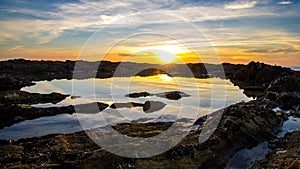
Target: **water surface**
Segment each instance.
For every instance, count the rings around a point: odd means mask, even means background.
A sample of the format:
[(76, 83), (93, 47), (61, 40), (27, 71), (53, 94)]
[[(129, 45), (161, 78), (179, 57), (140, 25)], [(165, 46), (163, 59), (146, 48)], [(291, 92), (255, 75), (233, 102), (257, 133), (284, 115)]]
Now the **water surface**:
[[(170, 121), (174, 121), (178, 119), (190, 119), (191, 125), (197, 118), (237, 102), (250, 100), (250, 98), (246, 97), (240, 89), (227, 80), (217, 78), (201, 79), (177, 77), (173, 78), (166, 75), (159, 75), (148, 77), (126, 77), (124, 78), (118, 77), (103, 79), (67, 80), (63, 80), (41, 81), (32, 86), (22, 88), (21, 90), (34, 93), (41, 93), (45, 94), (55, 92), (76, 96), (80, 96), (80, 98), (71, 99), (71, 96), (56, 104), (36, 104), (31, 106), (40, 107), (62, 106), (96, 102), (102, 102), (107, 104), (132, 102), (143, 103), (149, 100), (154, 101), (160, 101), (167, 104), (162, 110), (152, 113), (144, 113), (140, 107), (134, 108), (128, 108), (114, 109), (108, 108), (101, 112), (93, 114), (81, 114), (77, 113), (72, 115), (64, 114), (48, 117), (43, 117), (31, 120), (27, 120), (6, 128), (0, 131), (0, 139), (17, 139), (25, 137), (40, 136), (55, 133), (70, 133), (82, 130), (82, 127), (86, 129), (100, 127), (109, 124), (114, 124), (124, 122), (129, 122), (134, 120), (143, 122)], [(170, 100), (154, 96), (139, 98), (131, 98), (125, 97), (126, 94), (138, 92), (160, 93), (170, 91), (182, 91), (192, 96), (186, 97), (179, 100)], [(78, 121), (80, 118), (80, 124)]]

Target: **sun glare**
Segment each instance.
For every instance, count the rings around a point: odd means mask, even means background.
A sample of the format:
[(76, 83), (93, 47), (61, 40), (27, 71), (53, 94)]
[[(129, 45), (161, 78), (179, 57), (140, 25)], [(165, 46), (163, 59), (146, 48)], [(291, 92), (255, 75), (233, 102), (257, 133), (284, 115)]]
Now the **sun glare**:
[(176, 59), (177, 58), (173, 55), (169, 53), (163, 53), (165, 54), (161, 54), (157, 56), (159, 59), (165, 63), (169, 63)]

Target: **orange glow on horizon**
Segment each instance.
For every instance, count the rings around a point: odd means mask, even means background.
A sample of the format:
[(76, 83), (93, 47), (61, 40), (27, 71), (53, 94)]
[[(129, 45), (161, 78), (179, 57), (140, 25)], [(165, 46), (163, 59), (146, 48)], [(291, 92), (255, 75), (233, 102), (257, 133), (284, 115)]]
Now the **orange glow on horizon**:
[[(201, 62), (208, 63), (215, 63), (209, 59), (217, 56), (202, 55), (200, 56), (193, 52), (180, 52), (180, 50), (173, 54), (174, 57), (165, 57), (157, 52), (145, 51), (135, 53), (134, 51), (127, 50), (122, 52), (122, 50), (114, 50), (107, 54), (102, 54), (98, 51), (90, 54), (86, 54), (86, 59), (81, 59), (80, 52), (81, 48), (79, 47), (71, 49), (67, 49), (41, 48), (29, 48), (22, 47), (8, 50), (2, 52), (4, 56), (0, 58), (2, 60), (6, 60), (13, 59), (22, 58), (30, 60), (56, 60), (60, 61), (71, 60), (82, 60), (93, 61), (106, 60), (114, 62), (133, 62), (142, 63), (165, 64), (172, 64), (197, 63)], [(224, 62), (236, 64), (247, 64), (251, 61), (257, 61), (269, 64), (285, 66), (300, 66), (300, 57), (299, 52), (288, 54), (264, 54), (246, 53), (240, 50), (233, 48), (215, 48), (220, 60), (219, 63), (224, 63)]]

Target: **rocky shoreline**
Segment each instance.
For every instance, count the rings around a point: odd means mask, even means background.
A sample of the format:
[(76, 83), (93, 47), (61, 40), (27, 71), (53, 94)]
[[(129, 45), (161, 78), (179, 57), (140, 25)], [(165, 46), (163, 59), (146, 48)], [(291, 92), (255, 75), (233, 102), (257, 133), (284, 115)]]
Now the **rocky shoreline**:
[[(245, 65), (223, 64), (226, 78), (244, 90), (247, 95), (257, 97), (257, 99), (246, 103), (239, 103), (225, 108), (219, 125), (210, 138), (203, 143), (199, 143), (199, 136), (205, 124), (210, 122), (208, 117), (203, 117), (194, 122), (198, 127), (189, 133), (181, 143), (164, 153), (150, 158), (138, 159), (121, 157), (108, 152), (94, 143), (83, 131), (71, 134), (60, 134), (21, 139), (17, 141), (7, 140), (0, 141), (0, 168), (93, 168), (101, 166), (103, 168), (168, 168), (209, 168), (224, 168), (235, 153), (242, 149), (256, 146), (260, 142), (268, 141), (273, 151), (265, 159), (255, 163), (254, 168), (262, 168), (287, 167), (291, 166), (299, 167), (299, 152), (299, 131), (288, 133), (283, 139), (278, 139), (277, 135), (281, 130), (283, 122), (291, 115), (300, 116), (300, 74), (289, 69), (255, 62)], [(71, 79), (75, 62), (70, 61), (62, 62), (13, 60), (1, 62), (0, 77), (5, 83), (1, 83), (1, 107), (1, 127), (8, 126), (20, 121), (54, 114), (41, 110), (25, 107), (30, 104), (39, 103), (57, 102), (68, 96), (55, 93), (46, 95), (34, 94), (18, 91), (21, 87), (31, 85), (33, 81), (59, 79)], [(150, 123), (133, 123), (116, 124), (113, 128), (123, 134), (133, 137), (150, 137), (162, 133), (171, 126), (172, 122)], [(103, 66), (97, 73), (101, 78), (112, 77), (113, 72), (120, 63), (102, 62)], [(196, 77), (205, 77), (207, 71), (203, 69), (203, 64), (190, 64), (189, 66)], [(57, 108), (54, 112), (74, 113), (74, 106)], [(152, 70), (139, 75), (152, 75), (156, 72)], [(277, 153), (278, 147), (288, 150), (284, 153)], [(86, 66), (96, 63), (84, 62)], [(217, 72), (214, 76), (221, 77)], [(277, 108), (283, 111), (273, 111)], [(21, 113), (23, 118), (17, 118)], [(273, 161), (278, 161), (275, 166)], [(103, 104), (103, 108), (109, 106)], [(41, 113), (33, 113), (38, 110)]]

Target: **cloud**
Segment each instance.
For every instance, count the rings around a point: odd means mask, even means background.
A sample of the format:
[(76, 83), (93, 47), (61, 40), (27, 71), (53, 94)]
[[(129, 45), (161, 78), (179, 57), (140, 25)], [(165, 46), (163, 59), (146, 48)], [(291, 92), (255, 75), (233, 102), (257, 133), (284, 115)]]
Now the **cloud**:
[[(0, 19), (0, 27), (2, 31), (6, 32), (5, 36), (1, 32), (0, 37), (0, 41), (4, 42), (7, 38), (8, 35), (14, 35), (14, 39), (28, 40), (33, 41), (37, 44), (44, 44), (49, 42), (58, 37), (63, 33), (70, 30), (94, 32), (99, 29), (104, 25), (116, 28), (122, 27), (123, 22), (119, 23), (112, 22), (129, 15), (136, 14), (140, 12), (156, 12), (161, 14), (156, 16), (149, 14), (150, 19), (144, 18), (138, 18), (134, 22), (134, 26), (141, 25), (159, 24), (164, 25), (167, 23), (175, 23), (183, 18), (184, 19), (189, 22), (213, 21), (249, 17), (279, 16), (275, 8), (253, 8), (257, 3), (257, 1), (237, 1), (226, 5), (224, 10), (224, 4), (220, 2), (212, 5), (200, 5), (196, 3), (186, 4), (182, 2), (173, 0), (158, 1), (154, 0), (148, 1), (143, 1), (129, 0), (124, 2), (120, 2), (116, 0), (106, 1), (101, 1), (79, 0), (78, 2), (66, 3), (58, 3), (54, 5), (55, 9), (48, 10), (36, 8), (32, 9), (12, 7), (14, 9), (5, 8), (3, 12), (12, 13), (12, 15), (15, 10), (27, 16), (34, 16), (35, 19), (21, 18), (10, 19), (8, 20)], [(171, 19), (164, 15), (176, 16)], [(229, 9), (247, 9), (245, 10), (227, 10)], [(178, 29), (180, 34), (185, 31)], [(153, 17), (158, 17), (154, 19)]]
[(293, 3), (290, 1), (282, 1), (277, 3), (280, 5), (289, 5)]
[(247, 9), (254, 8), (257, 3), (257, 1), (253, 1), (239, 0), (241, 1), (232, 2), (234, 3), (225, 4), (224, 8), (227, 9)]
[(7, 50), (10, 52), (23, 48), (25, 46), (19, 45), (16, 46), (9, 49)]
[(267, 50), (265, 49), (256, 49), (248, 50), (244, 50), (245, 53), (253, 53), (266, 54), (270, 54), (285, 53), (293, 53), (300, 52), (300, 50), (296, 49), (295, 50), (292, 46), (292, 48), (280, 48)]

